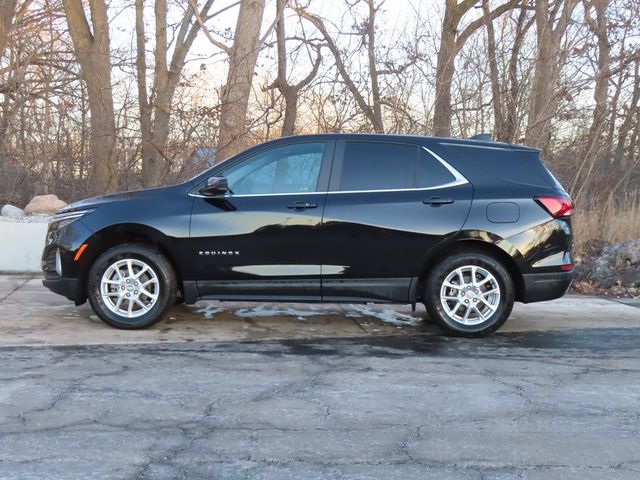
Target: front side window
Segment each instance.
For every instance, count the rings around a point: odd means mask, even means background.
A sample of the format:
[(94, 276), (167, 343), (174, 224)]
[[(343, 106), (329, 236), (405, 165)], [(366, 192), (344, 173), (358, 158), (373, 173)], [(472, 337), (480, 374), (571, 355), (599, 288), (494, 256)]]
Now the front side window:
[(315, 192), (317, 187), (322, 161), (326, 146), (326, 142), (310, 142), (276, 147), (258, 153), (246, 160), (225, 170), (223, 174), (227, 179), (230, 192), (235, 195), (252, 194), (269, 194)]
[(338, 184), (338, 191), (353, 191), (399, 189), (413, 188), (415, 183), (418, 154), (418, 146), (391, 143), (347, 141), (344, 148), (344, 152)]

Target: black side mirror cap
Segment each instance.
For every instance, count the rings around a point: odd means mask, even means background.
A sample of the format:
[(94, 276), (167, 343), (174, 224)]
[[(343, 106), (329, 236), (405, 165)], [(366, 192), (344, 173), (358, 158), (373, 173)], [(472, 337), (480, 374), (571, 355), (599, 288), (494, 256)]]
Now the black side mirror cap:
[(207, 179), (206, 184), (199, 189), (199, 193), (204, 196), (210, 197), (221, 196), (228, 192), (228, 183), (226, 178), (222, 176), (215, 176)]

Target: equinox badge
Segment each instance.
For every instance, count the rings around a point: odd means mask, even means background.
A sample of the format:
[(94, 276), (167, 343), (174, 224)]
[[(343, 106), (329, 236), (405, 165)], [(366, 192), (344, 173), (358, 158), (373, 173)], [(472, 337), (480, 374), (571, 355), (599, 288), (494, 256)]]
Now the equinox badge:
[(197, 253), (201, 256), (216, 256), (220, 255), (227, 256), (238, 256), (240, 255), (239, 251), (231, 250), (216, 250), (214, 251), (200, 251)]

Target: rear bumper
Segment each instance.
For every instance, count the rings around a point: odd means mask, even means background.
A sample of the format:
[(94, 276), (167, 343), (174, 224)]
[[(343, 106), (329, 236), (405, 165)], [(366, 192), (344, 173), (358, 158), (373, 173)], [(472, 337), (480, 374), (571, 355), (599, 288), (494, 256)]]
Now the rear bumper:
[(50, 290), (55, 293), (63, 296), (70, 300), (74, 301), (78, 305), (85, 302), (83, 296), (79, 295), (79, 281), (75, 278), (65, 278), (61, 277), (54, 279), (43, 279), (43, 285)]
[(523, 303), (529, 303), (555, 299), (563, 296), (568, 290), (571, 285), (573, 278), (573, 270), (566, 272), (541, 273), (529, 274), (523, 274), (523, 282), (524, 286), (523, 299)]

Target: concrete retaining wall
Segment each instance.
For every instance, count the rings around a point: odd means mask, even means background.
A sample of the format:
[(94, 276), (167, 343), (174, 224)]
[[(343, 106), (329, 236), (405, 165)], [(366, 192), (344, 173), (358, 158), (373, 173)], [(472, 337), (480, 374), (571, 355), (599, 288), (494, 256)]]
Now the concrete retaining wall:
[(28, 222), (16, 220), (16, 221), (3, 218), (0, 222), (0, 272), (41, 272), (41, 267), (40, 260), (45, 243), (49, 217), (43, 217), (36, 219), (32, 219)]

